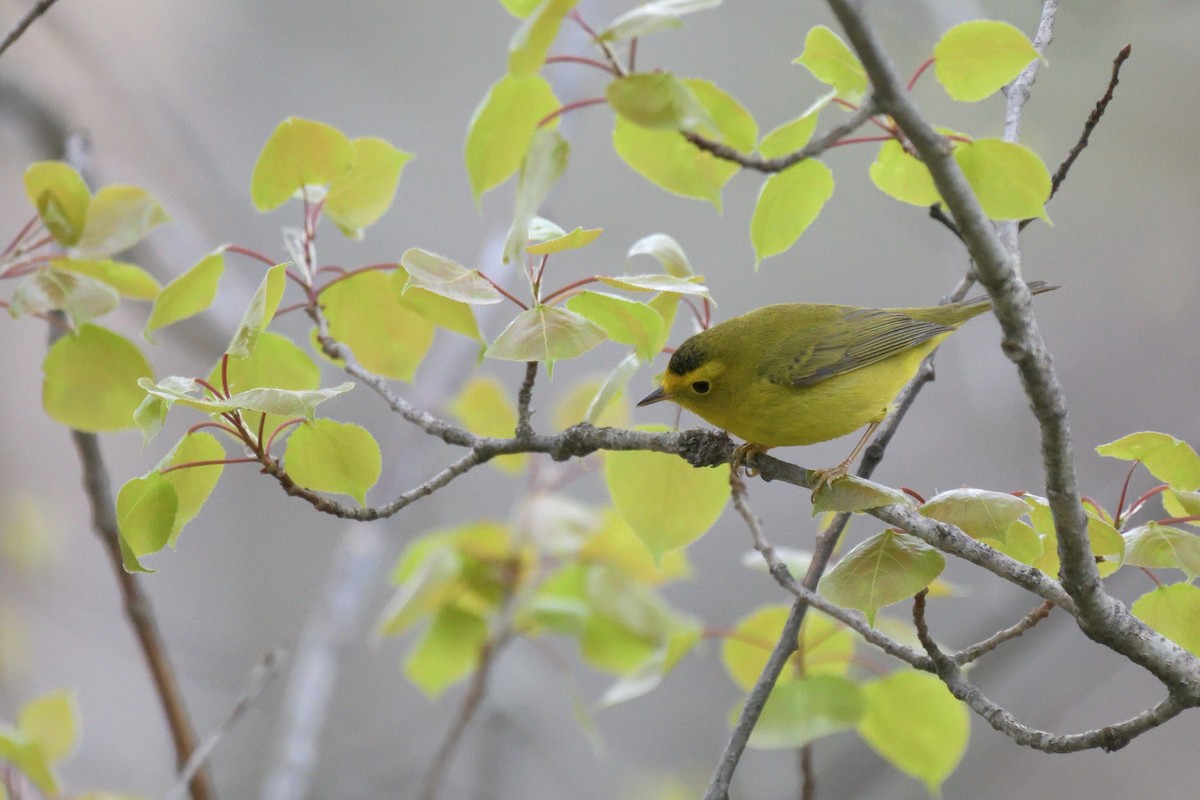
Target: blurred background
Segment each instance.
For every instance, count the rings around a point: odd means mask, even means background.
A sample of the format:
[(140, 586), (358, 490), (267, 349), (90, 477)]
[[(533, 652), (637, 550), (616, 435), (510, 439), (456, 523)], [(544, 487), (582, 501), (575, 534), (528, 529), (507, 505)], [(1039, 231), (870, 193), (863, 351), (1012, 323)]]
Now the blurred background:
[[(249, 172), (267, 135), (288, 114), (324, 120), (353, 136), (378, 135), (415, 154), (390, 213), (355, 244), (325, 226), (318, 244), (324, 262), (351, 265), (393, 260), (416, 245), (503, 277), (498, 251), (511, 216), (511, 183), (473, 203), (461, 156), (466, 124), (489, 85), (504, 73), (507, 42), (518, 24), (495, 2), (316, 2), (281, 0), (142, 3), (62, 0), (0, 60), (0, 221), (8, 237), (30, 216), (20, 177), (30, 160), (57, 156), (65, 132), (86, 132), (96, 183), (133, 183), (153, 190), (173, 217), (133, 257), (165, 282), (228, 240), (285, 258), (279, 229), (300, 223), (297, 204), (260, 216), (248, 201)], [(1064, 286), (1035, 305), (1068, 396), (1082, 488), (1108, 507), (1115, 505), (1127, 467), (1094, 455), (1093, 447), (1137, 430), (1159, 430), (1200, 443), (1196, 366), (1200, 182), (1197, 147), (1200, 4), (1150, 3), (1065, 4), (1023, 122), (1023, 139), (1054, 168), (1075, 141), (1124, 43), (1134, 46), (1114, 102), (1049, 211), (1055, 225), (1034, 224), (1022, 235), (1024, 274)], [(389, 521), (348, 533), (345, 525), (287, 498), (253, 470), (231, 467), (175, 551), (155, 556), (146, 583), (200, 735), (222, 723), (263, 654), (298, 641), (337, 564), (351, 569), (366, 593), (339, 626), (345, 648), (320, 737), (310, 798), (411, 797), (463, 693), (460, 685), (433, 704), (405, 681), (399, 669), (406, 642), (372, 642), (370, 626), (389, 594), (387, 571), (403, 545), (422, 530), (512, 512), (523, 483), (483, 468)], [(173, 779), (170, 741), (101, 547), (90, 529), (71, 439), (39, 407), (45, 326), (29, 319), (0, 323), (0, 719), (12, 719), (23, 699), (67, 685), (76, 689), (84, 724), (82, 745), (64, 772), (68, 787), (161, 797)], [(831, 202), (794, 249), (754, 269), (747, 228), (761, 177), (738, 174), (725, 189), (723, 216), (706, 203), (670, 196), (633, 174), (611, 150), (611, 111), (598, 105), (564, 117), (572, 164), (542, 212), (564, 226), (604, 227), (602, 239), (580, 255), (556, 259), (554, 284), (599, 271), (620, 272), (628, 245), (654, 231), (674, 235), (712, 287), (720, 320), (780, 299), (893, 306), (933, 304), (954, 287), (967, 265), (958, 242), (920, 208), (901, 206), (874, 190), (866, 174), (875, 146), (844, 147), (826, 154), (839, 184)], [(555, 669), (534, 648), (517, 643), (497, 663), (490, 693), (451, 770), (444, 798), (632, 798), (669, 779), (703, 787), (726, 740), (728, 713), (740, 701), (712, 643), (690, 656), (648, 698), (596, 714), (600, 746), (581, 733)], [(966, 327), (938, 354), (938, 375), (907, 418), (876, 479), (925, 493), (961, 486), (1043, 491), (1036, 429), (990, 318)], [(639, 64), (712, 80), (741, 100), (766, 131), (795, 116), (824, 90), (792, 62), (813, 24), (836, 25), (823, 3), (738, 0), (640, 43)], [(948, 797), (1003, 798), (1054, 789), (1059, 797), (1193, 796), (1200, 717), (1190, 713), (1114, 754), (1050, 756), (1018, 747), (974, 717), (970, 750), (943, 790)], [(989, 695), (1031, 725), (1071, 733), (1127, 718), (1163, 696), (1159, 684), (1054, 617), (981, 663), (971, 674)], [(726, 629), (758, 604), (789, 599), (765, 574), (740, 565), (750, 537), (729, 512), (693, 550), (694, 575), (667, 592), (675, 606)], [(902, 73), (911, 73), (952, 23), (991, 15), (1034, 33), (1041, 3), (930, 1), (869, 8)], [(158, 374), (205, 374), (222, 349), (261, 273), (251, 262), (230, 260), (217, 309), (168, 331), (150, 355)], [(281, 728), (285, 675), (274, 681), (218, 746), (212, 772), (222, 798), (256, 797)], [(959, 647), (1013, 623), (1037, 603), (987, 574), (953, 565), (946, 574), (967, 596), (931, 608), (935, 635)], [(338, 415), (370, 426), (385, 449), (385, 476), (371, 496), (377, 502), (425, 479), (452, 458), (360, 390), (339, 401)], [(887, 765), (851, 733), (816, 745), (819, 797), (923, 798), (926, 790)], [(774, 544), (808, 548), (814, 532), (807, 496), (788, 487), (753, 483), (751, 497)], [(471, 372), (475, 348), (442, 334), (407, 396), (436, 412)], [(934, 121), (981, 137), (1001, 134), (1003, 98), (968, 107), (948, 102), (930, 73), (915, 94)], [(735, 779), (738, 798), (795, 796), (796, 772), (790, 752), (749, 752)], [(582, 378), (605, 373), (622, 354), (608, 344), (538, 382), (535, 425), (547, 430), (555, 403)], [(149, 470), (173, 440), (166, 434), (144, 452), (136, 431), (102, 438), (116, 483)], [(565, 63), (544, 70), (564, 102), (602, 93), (601, 73)], [(613, 0), (583, 0), (578, 9), (598, 26), (635, 5)], [(834, 463), (849, 442), (779, 453), (805, 464)], [(1127, 569), (1111, 585), (1127, 602), (1154, 587), (1146, 575)], [(575, 665), (584, 698), (597, 699), (610, 678)], [(108, 324), (136, 336), (145, 310), (127, 307)], [(521, 366), (486, 362), (483, 369), (517, 391)], [(551, 53), (586, 53), (584, 39), (569, 25)], [(7, 29), (31, 3), (0, 0), (0, 27)], [(595, 479), (577, 484), (576, 497), (602, 503), (604, 487)], [(635, 422), (670, 420), (657, 406), (637, 411)], [(856, 520), (850, 541), (875, 533), (879, 526)], [(641, 371), (630, 393), (648, 391), (654, 370)], [(298, 318), (281, 329), (303, 337)], [(483, 321), (493, 337), (503, 320)]]

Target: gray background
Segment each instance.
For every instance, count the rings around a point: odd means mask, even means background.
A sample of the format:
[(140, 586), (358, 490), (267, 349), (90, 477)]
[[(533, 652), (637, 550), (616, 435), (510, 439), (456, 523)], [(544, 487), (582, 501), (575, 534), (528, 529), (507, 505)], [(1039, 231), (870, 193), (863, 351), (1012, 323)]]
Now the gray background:
[[(279, 228), (297, 221), (295, 204), (268, 216), (254, 213), (247, 198), (250, 168), (268, 133), (287, 114), (322, 119), (353, 135), (379, 135), (414, 153), (391, 213), (357, 246), (324, 227), (319, 251), (326, 262), (353, 264), (395, 259), (417, 245), (500, 275), (497, 248), (511, 214), (511, 186), (492, 193), (475, 209), (460, 154), (466, 123), (489, 84), (501, 75), (514, 21), (494, 2), (129, 2), (63, 0), (0, 61), (6, 103), (0, 114), (0, 218), (11, 232), (29, 215), (19, 180), (26, 163), (47, 154), (12, 98), (16, 89), (90, 135), (99, 181), (142, 184), (157, 193), (174, 219), (139, 254), (164, 283), (223, 240), (281, 254)], [(1196, 150), (1199, 8), (1193, 2), (1066, 4), (1024, 121), (1024, 140), (1054, 166), (1073, 143), (1123, 44), (1135, 46), (1113, 107), (1049, 211), (1055, 227), (1035, 224), (1023, 235), (1025, 274), (1065, 287), (1037, 301), (1037, 315), (1068, 393), (1083, 489), (1112, 507), (1125, 469), (1091, 448), (1138, 429), (1160, 430), (1200, 442), (1195, 359), (1199, 169)], [(31, 500), (50, 528), (38, 567), (0, 563), (0, 719), (11, 719), (21, 698), (66, 685), (76, 687), (86, 727), (82, 747), (64, 771), (70, 789), (104, 788), (161, 797), (172, 775), (169, 742), (100, 548), (87, 526), (70, 439), (39, 410), (41, 324), (0, 322), (0, 528)], [(741, 174), (726, 187), (723, 217), (706, 204), (666, 195), (631, 173), (610, 150), (611, 111), (596, 106), (563, 120), (573, 162), (544, 212), (565, 226), (602, 226), (606, 233), (583, 256), (560, 259), (554, 281), (623, 268), (624, 250), (645, 233), (675, 235), (712, 286), (722, 318), (782, 299), (880, 305), (932, 304), (955, 284), (966, 266), (961, 247), (920, 209), (897, 205), (873, 189), (865, 172), (874, 146), (845, 147), (827, 154), (839, 186), (820, 219), (793, 250), (753, 271), (747, 224), (760, 178)], [(262, 653), (297, 638), (345, 528), (284, 496), (251, 469), (229, 468), (208, 506), (146, 580), (200, 732), (221, 722)], [(518, 642), (498, 664), (491, 696), (451, 772), (446, 798), (636, 797), (663, 774), (702, 786), (725, 740), (727, 713), (739, 701), (712, 644), (687, 658), (655, 694), (595, 717), (604, 741), (598, 752), (577, 728), (557, 675), (534, 649)], [(877, 478), (929, 494), (960, 485), (1041, 491), (1035, 427), (989, 318), (965, 328), (938, 356), (938, 378), (910, 415)], [(402, 643), (371, 643), (365, 627), (354, 630), (321, 748), (313, 798), (409, 797), (461, 694), (460, 686), (433, 705), (402, 679)], [(765, 131), (794, 116), (822, 91), (793, 60), (809, 26), (833, 22), (823, 4), (743, 0), (688, 19), (685, 30), (643, 41), (639, 63), (712, 79), (747, 105)], [(1049, 756), (1018, 748), (974, 718), (970, 751), (945, 788), (946, 797), (1000, 798), (1049, 790), (1061, 797), (1194, 796), (1198, 717), (1190, 713), (1114, 755)], [(1127, 717), (1162, 695), (1156, 683), (1054, 618), (973, 671), (985, 691), (1032, 725), (1076, 732)], [(737, 563), (749, 542), (742, 525), (729, 513), (694, 550), (695, 576), (668, 592), (673, 603), (725, 628), (758, 604), (786, 599), (770, 579)], [(508, 516), (523, 485), (484, 469), (366, 535), (379, 564), (364, 616), (371, 620), (388, 595), (386, 565), (414, 533), (485, 514)], [(877, 3), (870, 9), (903, 72), (914, 69), (949, 24), (981, 16), (1001, 16), (1032, 32), (1040, 3)], [(220, 351), (259, 273), (251, 262), (232, 260), (221, 294), (229, 306), (177, 327), (151, 355), (159, 374), (202, 374)], [(960, 646), (1014, 621), (1035, 603), (978, 571), (954, 568), (949, 574), (968, 596), (933, 606), (934, 632)], [(820, 797), (922, 798), (925, 789), (895, 772), (851, 734), (817, 746)], [(371, 426), (385, 447), (385, 476), (373, 500), (421, 480), (452, 457), (407, 429), (361, 389), (335, 412)], [(276, 731), (282, 681), (276, 682), (221, 744), (213, 768), (222, 797), (254, 796)], [(752, 497), (774, 543), (806, 547), (812, 536), (807, 497), (784, 486), (753, 484)], [(467, 375), (471, 349), (444, 337), (409, 394), (433, 408)], [(930, 74), (916, 96), (938, 122), (981, 136), (1000, 134), (1002, 100), (961, 108), (945, 100)], [(738, 775), (738, 797), (780, 797), (794, 792), (794, 762), (788, 753), (749, 753)], [(170, 443), (168, 434), (143, 453), (136, 432), (104, 438), (117, 482), (147, 470)], [(538, 385), (539, 424), (579, 375), (600, 373), (620, 356), (611, 344)], [(561, 64), (546, 70), (564, 101), (602, 91), (601, 73)], [(780, 454), (807, 464), (833, 463), (849, 444), (841, 442)], [(579, 6), (588, 19), (601, 24), (632, 4), (589, 0)], [(1132, 569), (1112, 587), (1128, 601), (1153, 587)], [(578, 667), (584, 696), (597, 698), (608, 679)], [(135, 335), (145, 312), (134, 309), (106, 322)], [(516, 389), (520, 370), (489, 362), (484, 368)], [(29, 5), (7, 0), (0, 7), (4, 27)], [(599, 484), (582, 483), (578, 496), (599, 503)], [(574, 32), (553, 52), (584, 52)], [(850, 532), (859, 539), (879, 526), (857, 521)], [(655, 408), (637, 421), (668, 419)], [(644, 369), (632, 391), (651, 386)]]

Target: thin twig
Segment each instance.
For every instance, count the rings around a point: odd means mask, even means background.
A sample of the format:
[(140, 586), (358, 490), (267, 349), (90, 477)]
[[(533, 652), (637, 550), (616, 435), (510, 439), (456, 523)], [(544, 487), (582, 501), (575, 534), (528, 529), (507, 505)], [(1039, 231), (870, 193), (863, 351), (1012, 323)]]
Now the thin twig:
[(951, 660), (956, 664), (961, 666), (972, 662), (995, 649), (1002, 643), (1018, 637), (1048, 617), (1055, 605), (1049, 601), (1044, 601), (1014, 625), (998, 632), (977, 644), (968, 647), (950, 656)]
[(10, 48), (41, 15), (45, 13), (57, 0), (39, 0), (8, 32), (0, 43), (0, 57)]
[(798, 765), (801, 778), (801, 790), (800, 794), (801, 800), (815, 800), (816, 794), (816, 779), (813, 761), (813, 743), (809, 742), (800, 748), (798, 752)]
[[(1115, 90), (1119, 82), (1120, 71), (1124, 62), (1131, 56), (1131, 45), (1127, 44), (1119, 52), (1113, 62), (1110, 80), (1104, 94), (1090, 113), (1079, 138), (1057, 169), (1052, 179), (1049, 197), (1052, 198), (1065, 180), (1070, 169), (1078, 157), (1089, 144), (1090, 135), (1098, 125), (1114, 95)], [(1022, 229), (1032, 222), (1033, 218), (1022, 220), (1019, 227)]]
[(538, 361), (529, 361), (526, 366), (526, 373), (518, 394), (518, 419), (515, 432), (516, 438), (523, 438), (533, 435), (533, 429), (531, 423), (531, 412), (530, 407), (532, 396), (532, 392), (538, 369)]
[(193, 752), (177, 777), (176, 782), (166, 795), (167, 800), (177, 800), (184, 797), (189, 783), (211, 758), (212, 752), (264, 690), (278, 674), (286, 655), (284, 648), (280, 647), (269, 652), (254, 666), (246, 687), (238, 697), (225, 720)]
[[(1007, 97), (1005, 117), (1004, 137), (1005, 141), (1016, 141), (1019, 137), (1019, 128), (1023, 109), (1028, 100), (1041, 64), (1040, 56), (1032, 61), (1004, 91)], [(1037, 31), (1033, 41), (1034, 48), (1041, 55), (1053, 39), (1053, 28), (1060, 0), (1043, 0), (1042, 10)]]
[(873, 98), (867, 98), (859, 108), (844, 122), (822, 136), (812, 140), (798, 151), (777, 158), (767, 159), (751, 154), (745, 154), (727, 145), (713, 140), (691, 131), (684, 131), (683, 135), (694, 145), (718, 158), (736, 163), (743, 167), (766, 173), (775, 173), (780, 172), (806, 159), (820, 154), (860, 127), (870, 119), (877, 109)]

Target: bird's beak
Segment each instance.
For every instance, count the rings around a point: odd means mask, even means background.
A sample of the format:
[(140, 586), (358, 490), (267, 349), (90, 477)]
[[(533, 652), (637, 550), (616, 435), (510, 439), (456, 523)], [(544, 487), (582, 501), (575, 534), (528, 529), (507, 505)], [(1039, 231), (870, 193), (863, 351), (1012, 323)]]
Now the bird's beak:
[(636, 405), (640, 407), (656, 403), (664, 400), (668, 400), (672, 397), (660, 386), (640, 400)]

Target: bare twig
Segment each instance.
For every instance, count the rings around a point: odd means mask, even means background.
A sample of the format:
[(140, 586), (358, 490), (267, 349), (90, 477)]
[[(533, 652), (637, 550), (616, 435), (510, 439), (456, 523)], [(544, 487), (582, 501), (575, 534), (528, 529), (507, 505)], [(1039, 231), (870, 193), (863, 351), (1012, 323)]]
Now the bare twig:
[(683, 132), (684, 136), (697, 147), (719, 158), (736, 163), (743, 167), (766, 173), (775, 173), (780, 172), (806, 159), (820, 154), (866, 123), (877, 110), (874, 98), (867, 98), (859, 108), (844, 122), (820, 137), (812, 140), (798, 151), (772, 159), (765, 159), (756, 155), (743, 153), (722, 143), (714, 141), (694, 132), (688, 131)]
[(809, 742), (800, 748), (798, 752), (799, 770), (801, 778), (801, 790), (800, 794), (801, 800), (815, 800), (816, 794), (816, 781), (813, 760), (813, 743)]
[(257, 664), (252, 671), (247, 685), (237, 699), (224, 722), (215, 730), (194, 750), (178, 776), (175, 785), (166, 793), (167, 800), (177, 800), (185, 796), (188, 786), (194, 777), (209, 760), (216, 747), (269, 684), (277, 675), (287, 654), (283, 648), (277, 648), (266, 654)]
[(992, 651), (1002, 643), (1018, 637), (1035, 626), (1049, 616), (1055, 605), (1049, 601), (1044, 601), (1032, 611), (1015, 624), (1001, 631), (974, 645), (967, 647), (949, 657), (956, 664), (961, 666), (969, 663)]
[[(1019, 137), (1019, 129), (1021, 117), (1024, 106), (1028, 100), (1041, 64), (1041, 58), (1032, 61), (1010, 85), (1004, 89), (1007, 97), (1005, 119), (1004, 138), (1008, 141), (1016, 141)], [(1033, 44), (1039, 54), (1044, 52), (1053, 39), (1053, 28), (1060, 0), (1043, 0), (1042, 12)]]
[(524, 438), (533, 434), (533, 429), (531, 423), (531, 412), (530, 407), (532, 396), (532, 392), (538, 369), (538, 362), (530, 360), (527, 365), (525, 377), (518, 394), (518, 419), (515, 434), (516, 438)]
[(45, 13), (57, 0), (39, 0), (8, 32), (0, 43), (0, 55), (7, 51), (41, 15)]

